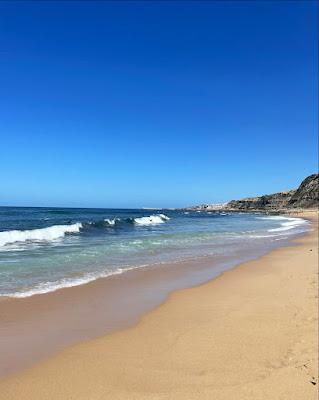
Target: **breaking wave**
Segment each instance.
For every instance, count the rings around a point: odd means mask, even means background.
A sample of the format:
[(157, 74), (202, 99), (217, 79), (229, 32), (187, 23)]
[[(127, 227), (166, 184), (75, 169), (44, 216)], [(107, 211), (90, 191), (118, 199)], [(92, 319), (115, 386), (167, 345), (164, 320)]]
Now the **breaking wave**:
[(29, 230), (13, 230), (0, 232), (0, 247), (10, 244), (33, 241), (52, 241), (63, 237), (68, 233), (79, 233), (88, 229), (97, 228), (95, 229), (106, 228), (113, 228), (127, 224), (140, 226), (161, 224), (170, 219), (170, 218), (163, 214), (156, 214), (158, 215), (153, 215), (135, 218), (130, 218), (122, 219), (118, 218), (110, 219), (106, 219), (94, 222), (89, 222), (77, 223), (66, 225), (56, 225), (48, 227)]
[(280, 227), (271, 229), (270, 228), (269, 232), (276, 232), (285, 231), (298, 227), (298, 226), (307, 224), (307, 221), (303, 219), (299, 218), (286, 218), (286, 222), (282, 222)]
[(163, 214), (159, 214), (157, 215), (153, 215), (144, 217), (134, 218), (134, 223), (138, 225), (152, 225), (164, 223), (166, 221), (170, 219), (170, 218)]
[(77, 223), (70, 225), (56, 225), (44, 228), (35, 229), (29, 230), (16, 230), (6, 231), (0, 232), (0, 247), (4, 246), (8, 244), (19, 242), (34, 241), (51, 241), (63, 237), (67, 233), (74, 233), (79, 232), (82, 227), (82, 223)]
[(98, 228), (113, 227), (122, 226), (126, 224), (142, 226), (145, 225), (154, 225), (163, 223), (171, 218), (163, 214), (155, 214), (153, 215), (140, 217), (130, 218), (125, 218), (123, 219), (119, 218), (109, 219), (105, 219), (101, 221), (86, 223), (82, 226), (85, 228), (89, 228), (91, 227)]
[(257, 217), (257, 219), (270, 220), (274, 220), (283, 221), (280, 223), (280, 227), (269, 229), (268, 232), (278, 232), (290, 230), (299, 226), (307, 224), (309, 222), (301, 218), (288, 217), (280, 216), (268, 216), (266, 217)]

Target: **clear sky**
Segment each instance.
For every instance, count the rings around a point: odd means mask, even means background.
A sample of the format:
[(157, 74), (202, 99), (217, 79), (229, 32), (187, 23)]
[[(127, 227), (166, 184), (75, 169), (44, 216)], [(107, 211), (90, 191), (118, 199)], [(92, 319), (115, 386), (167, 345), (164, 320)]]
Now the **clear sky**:
[(315, 1), (178, 1), (148, 2), (100, 1), (0, 2), (0, 205), (108, 207), (181, 206), (207, 202), (218, 202), (250, 195), (264, 194), (296, 187), (304, 177), (317, 171), (317, 48), (317, 6)]

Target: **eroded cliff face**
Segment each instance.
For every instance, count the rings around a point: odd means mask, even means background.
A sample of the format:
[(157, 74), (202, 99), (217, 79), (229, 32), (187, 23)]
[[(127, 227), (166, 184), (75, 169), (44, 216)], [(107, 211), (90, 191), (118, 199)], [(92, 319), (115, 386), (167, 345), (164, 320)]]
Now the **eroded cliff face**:
[(319, 203), (319, 174), (313, 174), (308, 177), (303, 181), (299, 187), (294, 193), (289, 200), (287, 205), (288, 207), (309, 208), (313, 208), (318, 207)]
[(229, 210), (248, 211), (258, 210), (265, 211), (272, 211), (296, 208), (316, 208), (319, 204), (319, 174), (314, 174), (304, 179), (298, 189), (294, 190), (256, 197), (246, 198), (239, 200), (233, 200), (225, 205), (225, 209)]
[(190, 210), (213, 211), (262, 211), (283, 211), (287, 210), (317, 208), (319, 207), (319, 174), (313, 174), (303, 180), (298, 189), (273, 194), (234, 200), (224, 204), (206, 204), (190, 207), (186, 208)]
[(226, 204), (226, 209), (243, 210), (243, 211), (248, 210), (275, 210), (285, 208), (288, 202), (296, 191), (292, 190), (287, 192), (281, 192), (269, 195), (265, 195), (257, 197), (246, 198), (239, 200), (233, 200)]

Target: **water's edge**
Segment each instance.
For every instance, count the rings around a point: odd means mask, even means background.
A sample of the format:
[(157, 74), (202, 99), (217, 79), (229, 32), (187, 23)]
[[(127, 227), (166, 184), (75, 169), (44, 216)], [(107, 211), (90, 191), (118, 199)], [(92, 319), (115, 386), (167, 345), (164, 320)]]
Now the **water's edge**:
[(295, 246), (298, 238), (308, 234), (309, 230), (302, 234), (294, 235), (286, 241), (279, 242), (273, 248), (248, 254), (237, 254), (231, 259), (217, 259), (213, 257), (205, 257), (191, 261), (164, 265), (160, 268), (141, 268), (128, 271), (122, 274), (98, 279), (84, 285), (65, 288), (52, 292), (19, 299), (15, 298), (5, 298), (0, 301), (0, 316), (1, 330), (0, 351), (2, 355), (2, 361), (0, 367), (0, 376), (16, 373), (34, 364), (51, 356), (67, 347), (133, 326), (138, 323), (141, 317), (163, 304), (171, 293), (179, 290), (204, 284), (219, 276), (224, 272), (251, 260), (258, 259), (276, 249), (289, 246)]
[[(135, 268), (180, 262), (212, 255), (224, 255), (229, 256), (239, 250), (248, 253), (263, 246), (268, 249), (273, 247), (276, 241), (286, 240), (291, 234), (301, 232), (307, 224), (304, 219), (281, 216), (263, 216), (259, 214), (195, 213), (182, 213), (175, 211), (166, 212), (170, 215), (154, 214), (146, 216), (143, 210), (124, 211), (119, 218), (117, 210), (82, 211), (78, 210), (68, 211), (63, 209), (59, 210), (58, 218), (51, 215), (52, 210), (23, 210), (14, 208), (9, 212), (0, 212), (0, 297), (24, 298), (39, 294), (52, 292), (61, 288), (81, 285), (95, 280), (99, 278), (122, 273)], [(65, 218), (66, 211), (69, 219)]]

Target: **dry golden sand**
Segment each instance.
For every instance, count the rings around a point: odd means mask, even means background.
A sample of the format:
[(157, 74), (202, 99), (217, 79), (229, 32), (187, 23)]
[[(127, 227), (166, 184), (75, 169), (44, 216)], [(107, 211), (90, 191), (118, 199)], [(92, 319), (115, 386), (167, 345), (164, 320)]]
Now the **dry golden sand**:
[(174, 292), (165, 303), (144, 317), (140, 323), (135, 327), (69, 348), (58, 355), (19, 374), (0, 381), (0, 399), (38, 400), (55, 399), (71, 400), (170, 399), (178, 400), (207, 399), (211, 400), (264, 399), (310, 400), (317, 399), (318, 391), (317, 369), (318, 341), (318, 250), (317, 227), (315, 231), (299, 240), (299, 245), (278, 249), (257, 260), (246, 263), (201, 286)]

